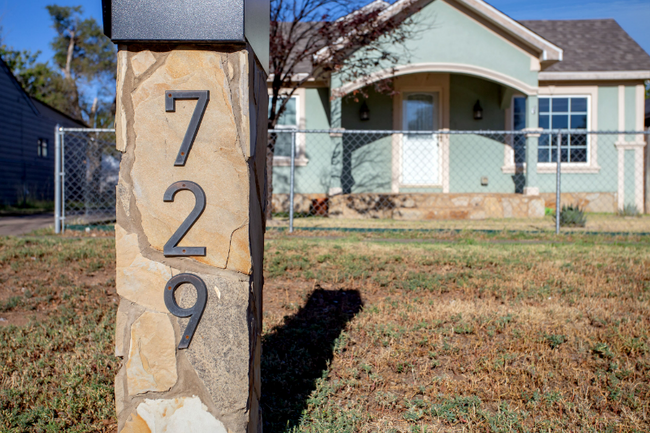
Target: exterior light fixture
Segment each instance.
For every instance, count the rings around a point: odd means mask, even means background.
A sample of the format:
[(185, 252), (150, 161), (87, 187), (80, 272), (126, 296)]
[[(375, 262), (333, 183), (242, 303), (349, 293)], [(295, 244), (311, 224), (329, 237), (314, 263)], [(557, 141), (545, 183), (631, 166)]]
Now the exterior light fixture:
[(483, 119), (483, 110), (482, 108), (479, 100), (477, 100), (474, 106), (473, 111), (473, 117), (475, 120), (479, 120)]
[(370, 110), (365, 100), (359, 110), (360, 121), (366, 121), (370, 120)]

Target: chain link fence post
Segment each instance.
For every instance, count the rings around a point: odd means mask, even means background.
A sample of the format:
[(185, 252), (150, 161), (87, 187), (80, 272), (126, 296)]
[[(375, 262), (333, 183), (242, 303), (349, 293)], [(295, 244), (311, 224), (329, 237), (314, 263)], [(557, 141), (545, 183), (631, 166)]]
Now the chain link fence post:
[(290, 169), (290, 193), (289, 216), (289, 233), (293, 233), (294, 229), (294, 216), (295, 184), (295, 170), (296, 136), (296, 132), (295, 130), (291, 132), (291, 146)]
[(65, 233), (66, 203), (66, 179), (65, 156), (65, 136), (64, 129), (60, 127), (59, 131), (60, 149), (60, 166), (61, 170), (60, 179), (61, 210), (60, 223), (61, 226), (60, 233)]
[(557, 137), (557, 144), (556, 159), (557, 157), (556, 170), (556, 218), (555, 223), (556, 235), (560, 234), (561, 208), (561, 147), (562, 133), (560, 132)]
[(54, 176), (55, 186), (55, 223), (54, 221), (55, 234), (59, 234), (61, 231), (61, 219), (62, 199), (61, 194), (62, 190), (61, 181), (62, 172), (61, 165), (61, 143), (60, 126), (58, 123), (55, 127), (55, 156), (54, 154), (55, 162)]

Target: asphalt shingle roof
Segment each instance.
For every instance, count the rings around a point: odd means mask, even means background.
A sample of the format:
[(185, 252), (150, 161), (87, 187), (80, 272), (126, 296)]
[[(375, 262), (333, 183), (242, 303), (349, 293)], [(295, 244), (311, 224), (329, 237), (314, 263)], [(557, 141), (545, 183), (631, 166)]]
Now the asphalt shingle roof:
[(563, 49), (564, 53), (563, 60), (544, 70), (551, 72), (595, 71), (621, 71), (650, 70), (650, 57), (620, 26), (614, 19), (595, 19), (591, 20), (527, 20), (520, 23), (544, 38)]

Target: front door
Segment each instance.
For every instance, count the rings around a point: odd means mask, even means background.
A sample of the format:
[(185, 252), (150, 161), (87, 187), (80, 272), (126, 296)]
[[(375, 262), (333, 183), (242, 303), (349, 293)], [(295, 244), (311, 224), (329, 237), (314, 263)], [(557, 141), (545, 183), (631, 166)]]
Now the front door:
[[(427, 186), (440, 184), (439, 161), (439, 142), (437, 134), (410, 134), (406, 131), (403, 138), (401, 161), (401, 184), (409, 186)], [(408, 131), (434, 131), (439, 129), (438, 119), (439, 115), (439, 93), (415, 93), (405, 95), (403, 106), (403, 130)]]

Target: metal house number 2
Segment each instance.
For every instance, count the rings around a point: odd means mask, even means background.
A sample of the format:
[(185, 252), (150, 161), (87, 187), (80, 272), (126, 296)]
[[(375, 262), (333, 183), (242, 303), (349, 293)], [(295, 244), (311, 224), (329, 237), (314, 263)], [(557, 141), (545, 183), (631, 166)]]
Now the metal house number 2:
[[(170, 313), (178, 317), (185, 318), (190, 317), (187, 327), (182, 334), (178, 349), (187, 349), (192, 340), (207, 303), (207, 290), (205, 282), (198, 276), (187, 273), (182, 273), (171, 278), (165, 285), (164, 298), (165, 304)], [(173, 257), (206, 256), (206, 247), (181, 247), (177, 245), (188, 232), (204, 211), (206, 204), (206, 197), (204, 191), (197, 183), (189, 181), (180, 181), (172, 184), (165, 192), (163, 200), (167, 202), (173, 202), (176, 195), (179, 191), (191, 191), (195, 197), (196, 202), (193, 210), (164, 246), (163, 253), (166, 257)], [(166, 90), (165, 95), (165, 111), (170, 112), (175, 112), (175, 100), (197, 100), (197, 103), (175, 161), (174, 166), (181, 167), (185, 166), (209, 100), (209, 90), (189, 91)], [(183, 284), (190, 284), (195, 288), (197, 295), (196, 303), (190, 308), (185, 309), (180, 307), (176, 301), (175, 292)]]

